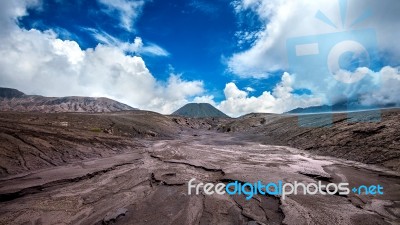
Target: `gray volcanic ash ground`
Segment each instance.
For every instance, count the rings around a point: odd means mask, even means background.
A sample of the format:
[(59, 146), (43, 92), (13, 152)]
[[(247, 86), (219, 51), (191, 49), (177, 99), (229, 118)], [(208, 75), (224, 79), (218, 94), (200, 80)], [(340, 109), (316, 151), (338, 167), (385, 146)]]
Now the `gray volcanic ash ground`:
[[(345, 114), (335, 114), (333, 127), (303, 128), (298, 126), (296, 115), (252, 114), (235, 119), (229, 118), (188, 118), (177, 116), (165, 116), (155, 113), (138, 110), (108, 113), (59, 113), (55, 114), (0, 112), (0, 224), (219, 224), (400, 224), (400, 218), (400, 110), (393, 109), (382, 111), (382, 121), (377, 123), (347, 123)], [(213, 195), (187, 195), (187, 183), (192, 177), (201, 182), (226, 183), (230, 181), (253, 182), (260, 180), (265, 183), (281, 180), (288, 182), (348, 182), (352, 185), (382, 184), (386, 193), (377, 196), (355, 195), (291, 195), (283, 199), (279, 196), (257, 195), (246, 201), (245, 196)]]

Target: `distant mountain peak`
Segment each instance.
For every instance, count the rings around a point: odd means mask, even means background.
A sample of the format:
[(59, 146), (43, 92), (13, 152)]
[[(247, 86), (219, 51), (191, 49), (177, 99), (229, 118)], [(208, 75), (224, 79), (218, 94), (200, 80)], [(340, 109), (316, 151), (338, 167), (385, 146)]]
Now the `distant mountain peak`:
[(197, 118), (216, 117), (229, 118), (228, 116), (210, 104), (208, 103), (188, 103), (179, 109), (175, 111), (172, 115), (176, 115), (188, 117)]
[(374, 110), (378, 109), (387, 108), (397, 107), (397, 105), (395, 104), (370, 105), (363, 105), (358, 102), (354, 101), (343, 101), (345, 102), (340, 102), (333, 105), (326, 105), (314, 106), (303, 108), (296, 108), (285, 113), (290, 114), (301, 114), (318, 113), (322, 113), (341, 112), (357, 111), (370, 110)]
[(9, 111), (32, 112), (43, 112), (47, 113), (62, 112), (112, 112), (128, 110), (134, 110), (136, 109), (115, 100), (102, 97), (81, 97), (77, 96), (61, 97), (47, 97), (36, 95), (27, 95), (15, 89), (9, 88), (0, 88), (0, 111)]

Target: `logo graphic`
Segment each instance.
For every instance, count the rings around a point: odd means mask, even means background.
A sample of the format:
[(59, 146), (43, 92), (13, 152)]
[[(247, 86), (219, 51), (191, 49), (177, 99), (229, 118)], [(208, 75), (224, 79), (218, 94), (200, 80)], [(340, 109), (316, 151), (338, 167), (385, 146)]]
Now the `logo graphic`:
[(231, 195), (244, 195), (246, 200), (249, 200), (256, 195), (262, 195), (281, 196), (283, 200), (290, 195), (348, 195), (352, 192), (357, 195), (384, 195), (383, 186), (379, 184), (366, 186), (367, 185), (354, 186), (351, 190), (348, 183), (333, 183), (323, 184), (320, 180), (316, 183), (304, 183), (295, 181), (292, 183), (283, 182), (283, 181), (264, 183), (259, 180), (254, 183), (234, 181), (227, 183), (205, 183), (199, 182), (194, 178), (188, 181), (188, 195), (197, 195), (201, 194), (208, 195), (214, 195), (212, 194), (222, 195), (226, 194)]
[[(367, 10), (348, 27), (345, 26), (347, 7), (347, 0), (339, 0), (339, 5), (343, 31), (339, 32), (300, 37), (291, 38), (287, 40), (286, 44), (289, 66), (292, 74), (296, 74), (296, 79), (300, 85), (309, 86), (326, 86), (326, 90), (320, 90), (321, 92), (326, 91), (330, 93), (323, 93), (327, 98), (327, 105), (337, 104), (339, 102), (348, 109), (342, 109), (350, 112), (347, 114), (349, 122), (365, 122), (380, 121), (380, 111), (376, 110), (362, 113), (352, 113), (352, 111), (366, 109), (361, 106), (359, 97), (364, 93), (352, 93), (351, 91), (367, 79), (371, 72), (371, 68), (379, 64), (379, 59), (376, 35), (374, 29), (353, 29), (354, 26), (365, 20), (372, 15), (371, 11)], [(307, 127), (332, 126), (332, 116), (329, 114), (317, 115), (309, 114), (299, 115), (299, 125)], [(318, 10), (315, 17), (328, 25), (338, 29), (338, 26), (333, 23), (327, 16)], [(364, 91), (372, 92), (379, 85), (375, 85), (376, 87)], [(332, 111), (332, 107), (328, 106), (325, 111)], [(329, 91), (333, 86), (336, 91)]]

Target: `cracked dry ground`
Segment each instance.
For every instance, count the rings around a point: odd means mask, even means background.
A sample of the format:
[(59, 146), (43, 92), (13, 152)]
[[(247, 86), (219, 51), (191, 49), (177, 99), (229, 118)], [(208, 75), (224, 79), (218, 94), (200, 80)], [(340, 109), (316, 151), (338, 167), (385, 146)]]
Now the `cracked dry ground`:
[[(0, 224), (220, 224), (398, 224), (400, 220), (400, 180), (398, 174), (382, 168), (333, 158), (312, 155), (297, 149), (279, 146), (272, 146), (238, 140), (227, 134), (208, 131), (199, 131), (195, 134), (184, 134), (177, 140), (142, 141), (143, 147), (134, 148), (128, 152), (97, 159), (79, 161), (60, 166), (46, 168), (1, 178), (0, 189)], [(348, 182), (352, 185), (369, 184), (382, 184), (386, 190), (383, 196), (360, 196), (352, 194), (345, 196), (334, 195), (328, 196), (317, 195), (313, 196), (289, 196), (284, 199), (274, 196), (262, 196), (258, 195), (247, 201), (244, 196), (214, 195), (187, 195), (187, 182), (192, 178), (204, 182), (227, 182), (234, 180), (245, 182), (253, 182), (260, 180), (266, 183), (281, 180), (288, 182), (300, 181), (305, 182)]]

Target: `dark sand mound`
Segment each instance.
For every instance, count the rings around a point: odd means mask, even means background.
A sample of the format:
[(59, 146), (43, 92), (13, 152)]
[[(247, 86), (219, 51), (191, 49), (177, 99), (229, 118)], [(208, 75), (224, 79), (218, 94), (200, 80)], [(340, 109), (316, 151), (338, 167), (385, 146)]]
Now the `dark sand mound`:
[(104, 157), (129, 151), (142, 145), (138, 142), (132, 139), (136, 137), (145, 138), (171, 138), (177, 132), (177, 128), (171, 120), (159, 114), (142, 111), (129, 111), (112, 114), (101, 114), (63, 113), (55, 114), (0, 112), (0, 176), (49, 167), (62, 165), (79, 160)]
[(222, 118), (229, 118), (228, 116), (219, 110), (214, 107), (210, 104), (206, 103), (189, 103), (179, 109), (173, 113), (171, 114), (173, 115), (189, 117), (194, 118), (209, 118), (213, 117)]

